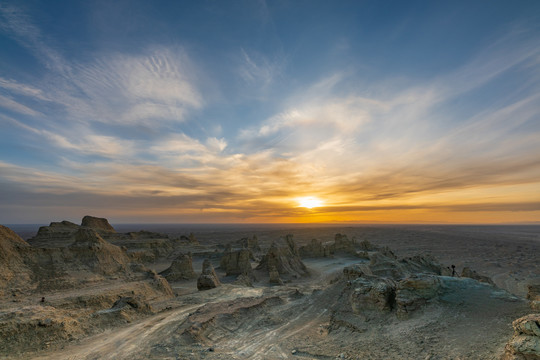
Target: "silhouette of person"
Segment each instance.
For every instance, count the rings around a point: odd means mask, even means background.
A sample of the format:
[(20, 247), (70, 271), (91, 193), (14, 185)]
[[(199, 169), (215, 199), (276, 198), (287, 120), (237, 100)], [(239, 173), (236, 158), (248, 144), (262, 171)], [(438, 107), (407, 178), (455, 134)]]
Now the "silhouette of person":
[(452, 269), (452, 277), (456, 276), (456, 274), (455, 267), (456, 269), (455, 265), (451, 265)]
[(45, 297), (42, 297), (40, 302), (43, 303), (45, 302)]

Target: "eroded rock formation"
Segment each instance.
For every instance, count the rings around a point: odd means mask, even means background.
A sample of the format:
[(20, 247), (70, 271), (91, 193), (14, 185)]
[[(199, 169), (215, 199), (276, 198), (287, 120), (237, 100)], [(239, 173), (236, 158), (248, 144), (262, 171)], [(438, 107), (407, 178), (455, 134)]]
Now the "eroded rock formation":
[(237, 250), (233, 250), (229, 245), (223, 255), (220, 261), (220, 268), (226, 272), (226, 276), (235, 275), (239, 275), (243, 274), (250, 277), (253, 275), (252, 268), (250, 260), (254, 260), (252, 252), (248, 248), (244, 248)]
[(203, 261), (202, 272), (197, 281), (197, 286), (198, 290), (207, 290), (215, 288), (221, 284), (212, 264), (208, 258)]
[(280, 275), (286, 275), (297, 278), (310, 275), (305, 265), (300, 258), (298, 250), (291, 234), (287, 236), (278, 240), (273, 242), (266, 255), (264, 255), (256, 269), (263, 269), (269, 272), (274, 267)]
[(191, 253), (186, 254), (181, 254), (174, 259), (170, 267), (159, 274), (163, 276), (169, 281), (175, 281), (188, 280), (196, 278), (197, 276), (193, 269), (192, 258)]

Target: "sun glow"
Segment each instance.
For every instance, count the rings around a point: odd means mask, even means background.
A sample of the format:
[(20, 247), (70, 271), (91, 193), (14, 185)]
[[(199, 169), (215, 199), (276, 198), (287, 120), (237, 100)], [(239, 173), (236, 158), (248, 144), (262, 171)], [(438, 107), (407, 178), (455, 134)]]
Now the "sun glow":
[(319, 207), (323, 205), (323, 201), (315, 197), (301, 197), (303, 198), (298, 198), (296, 199), (300, 207), (310, 208), (309, 209), (316, 207)]

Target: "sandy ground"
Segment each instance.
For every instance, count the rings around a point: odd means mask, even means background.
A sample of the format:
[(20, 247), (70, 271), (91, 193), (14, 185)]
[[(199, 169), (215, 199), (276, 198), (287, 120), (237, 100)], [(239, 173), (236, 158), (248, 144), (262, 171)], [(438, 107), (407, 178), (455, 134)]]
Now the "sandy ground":
[[(358, 262), (357, 258), (306, 259), (305, 263), (312, 273), (311, 277), (280, 286), (268, 286), (263, 279), (252, 288), (226, 284), (210, 291), (198, 292), (194, 281), (171, 283), (177, 295), (174, 299), (155, 303), (158, 313), (143, 319), (67, 345), (63, 348), (27, 355), (21, 358), (47, 359), (340, 359), (499, 359), (505, 343), (512, 335), (511, 321), (530, 312), (523, 298), (528, 281), (540, 278), (540, 226), (530, 229), (506, 228), (495, 231), (492, 227), (425, 227), (366, 227), (273, 229), (261, 231), (196, 234), (200, 242), (210, 244), (257, 234), (262, 246), (268, 246), (273, 238), (292, 232), (299, 245), (313, 238), (330, 241), (337, 232), (379, 245), (388, 245), (399, 256), (405, 257), (418, 254), (433, 254), (446, 266), (456, 265), (459, 271), (466, 265), (492, 278), (498, 286), (514, 294), (517, 298), (484, 286), (457, 293), (454, 300), (430, 305), (407, 320), (398, 320), (394, 314), (383, 314), (368, 321), (347, 318), (351, 314), (344, 312), (346, 326), (333, 326), (345, 301), (341, 297), (344, 283), (338, 279), (343, 267)], [(165, 259), (154, 264), (155, 270), (163, 270), (171, 261)], [(202, 259), (194, 259), (194, 269), (199, 272)], [(68, 295), (50, 294), (52, 300)], [(80, 292), (97, 291), (101, 289), (87, 289)]]

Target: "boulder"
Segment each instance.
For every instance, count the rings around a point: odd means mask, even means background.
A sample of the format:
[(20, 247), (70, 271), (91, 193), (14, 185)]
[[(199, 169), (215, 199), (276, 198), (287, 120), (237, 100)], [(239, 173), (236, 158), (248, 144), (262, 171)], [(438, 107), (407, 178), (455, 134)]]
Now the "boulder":
[(505, 352), (501, 359), (504, 360), (536, 360), (540, 359), (540, 314), (529, 314), (512, 322), (514, 332), (513, 336), (505, 347)]
[(168, 281), (173, 281), (188, 280), (196, 278), (197, 276), (193, 269), (192, 258), (191, 253), (186, 254), (181, 254), (175, 258), (169, 268), (161, 272), (160, 275), (164, 276)]
[(198, 290), (207, 290), (215, 288), (221, 284), (217, 275), (209, 259), (205, 259), (203, 263), (202, 272), (197, 281), (197, 286)]

